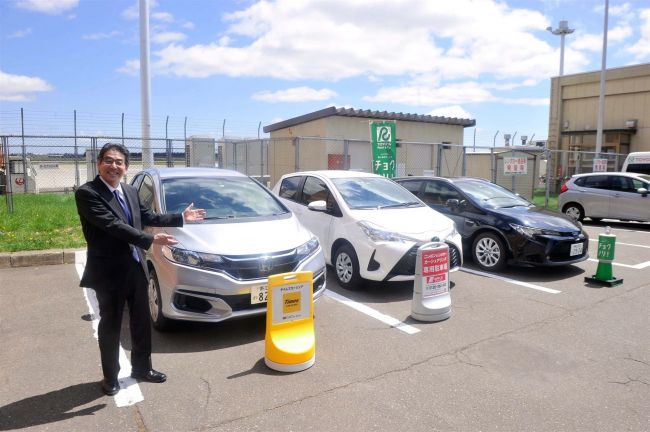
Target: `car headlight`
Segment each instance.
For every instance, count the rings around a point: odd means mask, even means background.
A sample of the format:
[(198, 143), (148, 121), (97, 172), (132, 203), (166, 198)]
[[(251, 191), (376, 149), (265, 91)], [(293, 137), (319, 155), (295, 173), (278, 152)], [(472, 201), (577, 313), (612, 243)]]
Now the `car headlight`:
[(549, 230), (538, 228), (531, 227), (510, 223), (510, 225), (514, 230), (523, 235), (529, 237), (539, 236), (541, 235), (558, 236), (562, 235), (557, 231)]
[(296, 253), (301, 260), (311, 255), (318, 249), (319, 245), (318, 238), (314, 236), (310, 240), (296, 248)]
[(163, 255), (169, 260), (173, 262), (185, 265), (197, 267), (214, 267), (224, 262), (223, 258), (219, 255), (214, 254), (202, 253), (170, 246), (163, 246), (162, 251)]
[(359, 221), (357, 223), (362, 230), (372, 241), (377, 242), (383, 241), (392, 242), (418, 242), (418, 240), (408, 236), (399, 233), (387, 231), (372, 223), (368, 221)]

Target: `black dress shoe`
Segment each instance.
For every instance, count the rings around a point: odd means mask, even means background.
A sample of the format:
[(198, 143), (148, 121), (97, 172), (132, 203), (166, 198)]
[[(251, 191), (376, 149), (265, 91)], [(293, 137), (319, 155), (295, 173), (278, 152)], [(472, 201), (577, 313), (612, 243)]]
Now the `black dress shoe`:
[(102, 390), (106, 395), (111, 396), (112, 396), (118, 393), (120, 389), (119, 383), (116, 381), (109, 380), (105, 379), (103, 379), (101, 383)]
[(164, 373), (159, 372), (153, 369), (150, 369), (146, 371), (140, 371), (132, 370), (131, 377), (139, 380), (146, 381), (154, 383), (161, 383), (166, 381), (167, 377)]

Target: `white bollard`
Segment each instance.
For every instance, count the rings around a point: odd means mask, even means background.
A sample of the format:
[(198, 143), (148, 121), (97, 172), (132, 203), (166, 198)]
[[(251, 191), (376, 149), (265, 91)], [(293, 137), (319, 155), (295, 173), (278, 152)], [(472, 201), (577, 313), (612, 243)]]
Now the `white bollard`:
[(417, 254), (411, 317), (417, 320), (433, 322), (448, 319), (451, 315), (451, 298), (449, 288), (449, 248), (444, 242), (433, 242), (419, 246)]

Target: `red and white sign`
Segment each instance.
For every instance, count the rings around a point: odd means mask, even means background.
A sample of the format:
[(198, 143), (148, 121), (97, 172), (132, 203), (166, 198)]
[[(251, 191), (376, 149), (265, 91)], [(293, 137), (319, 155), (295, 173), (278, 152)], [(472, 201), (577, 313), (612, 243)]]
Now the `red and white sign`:
[(24, 184), (24, 177), (16, 177), (15, 180), (15, 184), (19, 186), (25, 185)]
[(527, 175), (527, 171), (528, 161), (527, 157), (504, 157), (504, 175)]
[(593, 159), (593, 172), (606, 172), (607, 170), (607, 165), (608, 159)]
[(422, 261), (422, 298), (438, 296), (449, 292), (449, 259), (448, 248), (442, 249), (423, 250), (421, 257)]

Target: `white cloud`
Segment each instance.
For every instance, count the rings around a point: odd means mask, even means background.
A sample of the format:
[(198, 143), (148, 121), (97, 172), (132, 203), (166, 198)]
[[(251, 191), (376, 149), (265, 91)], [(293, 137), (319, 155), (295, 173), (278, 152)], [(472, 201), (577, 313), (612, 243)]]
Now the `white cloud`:
[(134, 76), (138, 75), (140, 70), (140, 61), (138, 60), (127, 60), (123, 66), (117, 69), (118, 72)]
[(641, 21), (640, 30), (641, 35), (638, 41), (627, 49), (627, 51), (635, 56), (635, 60), (638, 62), (644, 61), (650, 58), (650, 9), (643, 9), (639, 11), (638, 15)]
[(110, 39), (118, 36), (122, 33), (118, 31), (112, 31), (107, 33), (102, 32), (85, 35), (82, 36), (82, 39), (87, 40), (97, 40)]
[(151, 18), (154, 20), (167, 23), (170, 23), (174, 21), (174, 18), (172, 14), (167, 12), (153, 12), (155, 13), (151, 13)]
[(45, 92), (53, 90), (53, 87), (41, 78), (10, 74), (0, 71), (0, 100), (5, 101), (11, 101), (15, 102), (20, 101), (27, 101), (31, 100), (30, 95), (36, 92)]
[(252, 99), (267, 102), (293, 102), (316, 101), (327, 100), (337, 96), (337, 93), (329, 89), (324, 88), (319, 90), (303, 86), (276, 91), (275, 92), (267, 91), (258, 92), (252, 95)]
[[(432, 2), (428, 0), (398, 0), (383, 2), (379, 8), (375, 0), (359, 0), (352, 2), (341, 2), (276, 0), (255, 3), (245, 9), (225, 15), (225, 21), (231, 25), (224, 34), (234, 41), (227, 46), (217, 43), (188, 46), (174, 45), (153, 53), (159, 70), (172, 75), (199, 77), (217, 75), (240, 76), (267, 76), (282, 79), (322, 79), (334, 81), (350, 77), (371, 75), (377, 77), (436, 73), (445, 78), (477, 78), (483, 74), (490, 74), (498, 79), (520, 77), (545, 79), (556, 70), (557, 50), (540, 37), (549, 22), (541, 13), (531, 10), (509, 8), (506, 4), (490, 0), (478, 1)], [(583, 64), (584, 56), (574, 61)]]
[(28, 28), (24, 29), (18, 30), (8, 35), (7, 38), (10, 39), (22, 38), (27, 36), (32, 33), (32, 29), (31, 28)]
[(178, 32), (161, 32), (159, 33), (155, 33), (151, 36), (151, 40), (153, 43), (162, 44), (181, 41), (186, 39), (187, 36), (185, 34)]
[(458, 105), (442, 107), (435, 109), (427, 114), (434, 116), (439, 116), (455, 118), (472, 119), (475, 117), (470, 113)]
[(20, 8), (37, 12), (55, 15), (77, 7), (79, 0), (17, 0), (15, 4)]

